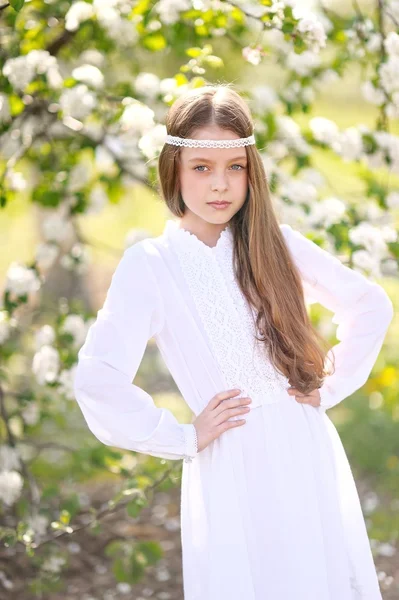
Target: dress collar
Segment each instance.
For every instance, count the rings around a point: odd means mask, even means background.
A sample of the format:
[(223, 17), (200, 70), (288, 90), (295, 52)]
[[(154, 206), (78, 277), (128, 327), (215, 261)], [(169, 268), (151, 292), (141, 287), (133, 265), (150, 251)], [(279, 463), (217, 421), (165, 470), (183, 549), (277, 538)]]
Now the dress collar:
[(210, 253), (216, 253), (223, 249), (232, 247), (233, 238), (233, 234), (231, 230), (231, 227), (228, 223), (226, 226), (221, 232), (215, 246), (211, 247), (203, 242), (194, 234), (183, 228), (179, 227), (178, 222), (172, 219), (168, 219), (165, 224), (164, 231), (163, 233), (169, 238), (174, 240), (181, 244), (188, 245), (194, 249)]

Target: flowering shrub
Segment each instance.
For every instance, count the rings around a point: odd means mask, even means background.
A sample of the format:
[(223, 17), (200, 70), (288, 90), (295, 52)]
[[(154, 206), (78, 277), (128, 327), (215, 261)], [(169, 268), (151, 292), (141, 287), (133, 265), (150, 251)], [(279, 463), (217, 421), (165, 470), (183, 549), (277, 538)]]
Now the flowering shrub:
[[(42, 546), (85, 527), (96, 528), (104, 515), (123, 505), (133, 517), (148, 503), (147, 493), (174, 472), (165, 461), (139, 462), (133, 476), (123, 465), (123, 454), (97, 443), (89, 448), (60, 441), (38, 443), (54, 431), (72, 431), (73, 380), (78, 351), (95, 316), (61, 297), (54, 311), (41, 313), (51, 321), (43, 323), (34, 319), (42, 288), (50, 269), (56, 265), (76, 277), (86, 273), (92, 256), (79, 227), (78, 216), (100, 213), (109, 201), (116, 202), (133, 186), (155, 187), (156, 160), (166, 135), (164, 117), (171, 103), (188, 89), (204, 85), (227, 70), (229, 56), (235, 56), (235, 71), (252, 69), (269, 64), (277, 65), (284, 75), (283, 85), (257, 84), (245, 89), (255, 120), (255, 133), (280, 217), (371, 278), (398, 275), (399, 241), (395, 218), (399, 204), (399, 138), (389, 127), (399, 116), (399, 0), (383, 0), (369, 16), (356, 5), (352, 13), (339, 13), (323, 5), (311, 11), (294, 0), (253, 2), (218, 0), (103, 0), (64, 2), (5, 0), (0, 9), (2, 20), (2, 48), (0, 54), (0, 208), (4, 212), (23, 189), (40, 210), (40, 242), (29, 265), (10, 260), (0, 304), (0, 501), (4, 518), (0, 532), (5, 548), (26, 552), (33, 558)], [(345, 129), (323, 115), (310, 118), (306, 127), (301, 127), (295, 117), (310, 112), (320, 92), (343, 76), (354, 64), (363, 69), (359, 98), (375, 107), (377, 118), (374, 128), (358, 122)], [(63, 490), (63, 469), (51, 481), (41, 482), (34, 476), (35, 466), (45, 448), (68, 453), (67, 473), (87, 477), (103, 468), (124, 476), (124, 489), (99, 511)], [(360, 199), (332, 194), (325, 176), (313, 161), (317, 151), (358, 167), (357, 178), (362, 190)], [(39, 574), (42, 592), (58, 576), (66, 561), (55, 545), (54, 556), (44, 555)], [(149, 233), (135, 229), (124, 240), (127, 247)], [(119, 580), (134, 581), (130, 567), (118, 569)], [(149, 565), (154, 557), (154, 547), (139, 547)], [(160, 67), (168, 63), (167, 77), (149, 70), (149, 63)], [(132, 551), (129, 566), (139, 564)], [(385, 184), (376, 172), (385, 172)]]

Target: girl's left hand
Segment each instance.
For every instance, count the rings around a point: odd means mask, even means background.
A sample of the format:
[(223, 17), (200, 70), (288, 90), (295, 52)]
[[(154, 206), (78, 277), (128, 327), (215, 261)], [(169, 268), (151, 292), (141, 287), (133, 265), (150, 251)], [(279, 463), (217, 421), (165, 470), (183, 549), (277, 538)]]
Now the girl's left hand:
[(321, 403), (321, 399), (319, 391), (317, 388), (307, 395), (300, 393), (298, 389), (291, 387), (287, 391), (291, 396), (294, 395), (296, 401), (300, 403), (309, 404), (315, 407), (319, 407)]

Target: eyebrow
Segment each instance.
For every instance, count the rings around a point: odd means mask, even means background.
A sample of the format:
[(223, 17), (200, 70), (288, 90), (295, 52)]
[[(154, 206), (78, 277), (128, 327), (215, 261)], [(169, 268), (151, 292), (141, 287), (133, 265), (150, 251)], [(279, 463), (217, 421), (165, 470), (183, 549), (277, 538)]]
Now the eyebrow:
[[(195, 157), (190, 159), (189, 158), (188, 162), (201, 161), (211, 163), (215, 162), (211, 160), (203, 157)], [(229, 162), (239, 160), (247, 160), (247, 157), (242, 155), (231, 159), (230, 160)]]

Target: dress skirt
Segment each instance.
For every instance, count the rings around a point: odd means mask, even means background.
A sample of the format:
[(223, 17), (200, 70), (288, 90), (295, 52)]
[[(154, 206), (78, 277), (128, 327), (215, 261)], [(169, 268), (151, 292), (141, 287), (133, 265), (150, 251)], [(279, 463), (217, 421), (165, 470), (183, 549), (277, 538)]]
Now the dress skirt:
[(323, 409), (299, 403), (285, 391), (277, 402), (258, 405), (242, 416), (248, 422), (223, 433), (191, 462), (184, 464), (181, 497), (184, 600), (382, 600), (380, 589), (357, 489), (345, 451), (335, 426)]

